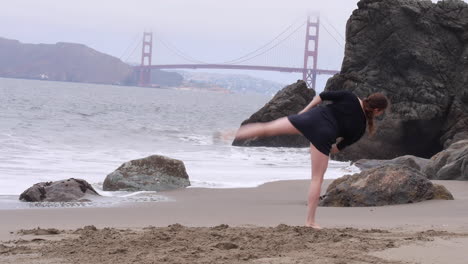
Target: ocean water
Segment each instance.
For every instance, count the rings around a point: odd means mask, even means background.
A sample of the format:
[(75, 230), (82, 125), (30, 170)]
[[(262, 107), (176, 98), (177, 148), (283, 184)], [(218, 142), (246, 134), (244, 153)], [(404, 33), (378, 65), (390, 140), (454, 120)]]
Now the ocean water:
[[(216, 135), (224, 131), (235, 131), (241, 122), (271, 99), (269, 96), (228, 94), (208, 92), (86, 84), (0, 78), (0, 207), (22, 207), (16, 202), (19, 194), (37, 182), (61, 180), (73, 177), (85, 179), (107, 198), (106, 203), (130, 201), (163, 201), (167, 198), (151, 192), (104, 192), (101, 187), (105, 177), (126, 161), (156, 154), (178, 159), (184, 162), (193, 187), (221, 188), (252, 187), (272, 181), (310, 178), (310, 157), (307, 148), (244, 148), (231, 146), (231, 140), (223, 140)], [(348, 163), (331, 161), (325, 178), (336, 178), (345, 174), (357, 172), (357, 168)]]

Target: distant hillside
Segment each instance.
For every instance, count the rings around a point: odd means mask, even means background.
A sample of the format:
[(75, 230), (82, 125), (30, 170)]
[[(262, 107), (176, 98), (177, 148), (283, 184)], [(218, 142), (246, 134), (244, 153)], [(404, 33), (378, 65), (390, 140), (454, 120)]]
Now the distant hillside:
[(151, 79), (153, 84), (157, 84), (161, 86), (165, 86), (174, 87), (180, 86), (183, 82), (183, 76), (177, 73), (173, 72), (168, 72), (155, 69), (157, 70), (151, 70)]
[[(151, 72), (151, 84), (162, 87), (176, 87), (180, 86), (183, 82), (183, 76), (175, 72), (168, 72), (157, 69), (153, 69)], [(140, 77), (138, 72), (133, 72), (129, 77), (122, 82), (123, 85), (137, 85)], [(134, 66), (138, 66), (136, 65), (131, 65)]]
[(86, 82), (95, 83), (122, 83), (131, 75), (132, 71), (131, 67), (118, 59), (109, 55), (99, 52), (81, 44), (65, 43), (60, 42), (56, 44), (23, 44), (16, 40), (11, 40), (0, 37), (0, 76), (16, 78), (45, 79), (59, 81)]

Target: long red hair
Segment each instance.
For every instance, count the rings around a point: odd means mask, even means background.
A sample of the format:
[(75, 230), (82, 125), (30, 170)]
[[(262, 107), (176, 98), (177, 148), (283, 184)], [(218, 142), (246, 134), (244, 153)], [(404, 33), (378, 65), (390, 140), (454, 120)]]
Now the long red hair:
[(389, 101), (386, 96), (381, 93), (374, 93), (369, 96), (363, 100), (363, 106), (365, 114), (366, 115), (369, 134), (372, 135), (375, 133), (375, 128), (374, 124), (375, 112), (374, 110), (380, 110), (384, 111), (388, 106), (389, 105)]

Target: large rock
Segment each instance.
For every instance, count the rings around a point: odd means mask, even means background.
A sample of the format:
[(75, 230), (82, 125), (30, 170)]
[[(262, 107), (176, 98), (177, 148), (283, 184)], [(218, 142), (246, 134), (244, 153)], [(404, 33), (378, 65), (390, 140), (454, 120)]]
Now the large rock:
[[(293, 114), (296, 114), (300, 111), (312, 100), (315, 95), (315, 91), (308, 89), (304, 81), (299, 80), (294, 84), (287, 86), (281, 90), (263, 107), (248, 119), (244, 121), (241, 125), (257, 122), (266, 122), (270, 121)], [(310, 145), (309, 141), (304, 137), (300, 135), (283, 135), (281, 136), (277, 136), (265, 138), (258, 138), (243, 140), (234, 140), (233, 145), (236, 146), (257, 146), (280, 147), (306, 147)]]
[(428, 158), (440, 151), (456, 140), (468, 137), (468, 4), (460, 0), (442, 1), (434, 4), (430, 1), (398, 0), (387, 1), (377, 0), (362, 0), (347, 22), (345, 55), (340, 73), (328, 80), (325, 90), (349, 90), (361, 97), (365, 97), (374, 92), (382, 92), (388, 96), (391, 101), (391, 109), (378, 124), (378, 132), (373, 138), (365, 137), (333, 158), (341, 160), (356, 160), (364, 158), (389, 159), (408, 154)]
[(425, 167), (423, 171), (430, 179), (445, 180), (468, 180), (468, 140), (461, 140), (451, 145), (445, 150), (435, 155), (431, 158), (431, 162)]
[(398, 157), (394, 159), (388, 160), (364, 159), (360, 159), (352, 164), (362, 170), (372, 169), (378, 167), (385, 165), (392, 165), (405, 166), (421, 171), (430, 163), (430, 160), (428, 159), (421, 158), (410, 155), (406, 155), (404, 156)]
[(71, 179), (52, 182), (43, 182), (35, 184), (31, 187), (26, 190), (20, 195), (19, 199), (23, 201), (30, 202), (67, 202), (85, 200), (85, 201), (94, 196), (100, 196), (89, 183), (82, 179), (78, 179), (70, 178)]
[(368, 206), (377, 206), (412, 203), (432, 199), (453, 199), (453, 196), (442, 186), (435, 187), (422, 173), (414, 169), (405, 166), (389, 165), (384, 166), (364, 171), (353, 175), (346, 175), (332, 182), (328, 188), (326, 193), (320, 203), (323, 206), (338, 206), (345, 207)]
[(190, 182), (184, 165), (182, 161), (158, 155), (153, 155), (142, 159), (134, 160), (124, 163), (117, 169), (106, 177), (102, 188), (106, 191), (115, 191), (119, 190), (134, 191), (161, 191), (168, 190), (190, 186)]

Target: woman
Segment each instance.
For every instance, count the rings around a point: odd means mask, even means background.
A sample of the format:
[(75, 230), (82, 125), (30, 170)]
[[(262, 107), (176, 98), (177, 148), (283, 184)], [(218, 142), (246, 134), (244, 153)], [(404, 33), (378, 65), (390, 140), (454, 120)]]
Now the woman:
[[(285, 134), (303, 134), (311, 143), (310, 147), (312, 170), (312, 180), (309, 188), (308, 197), (308, 209), (306, 222), (306, 226), (319, 229), (320, 228), (315, 219), (315, 214), (318, 204), (323, 177), (328, 166), (329, 154), (337, 153), (360, 139), (364, 134), (367, 126), (370, 135), (374, 134), (374, 117), (381, 115), (388, 106), (388, 100), (382, 93), (375, 93), (362, 100), (352, 93), (347, 91), (332, 91), (328, 92), (323, 92), (318, 96), (314, 97), (312, 101), (298, 114), (285, 117), (266, 123), (255, 123), (242, 126), (238, 131), (236, 135), (236, 139), (244, 139), (256, 137), (266, 137)], [(333, 101), (331, 104), (315, 107), (325, 100)], [(342, 138), (342, 140), (336, 143), (337, 138)]]

